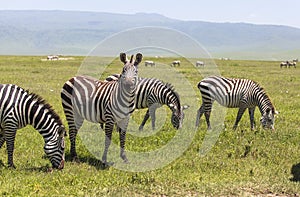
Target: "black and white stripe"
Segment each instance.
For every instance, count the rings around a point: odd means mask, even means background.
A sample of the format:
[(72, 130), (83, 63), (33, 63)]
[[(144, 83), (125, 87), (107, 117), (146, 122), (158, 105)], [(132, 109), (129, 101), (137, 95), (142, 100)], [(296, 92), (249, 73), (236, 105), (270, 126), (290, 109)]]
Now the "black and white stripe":
[(248, 107), (250, 118), (251, 129), (254, 129), (254, 110), (257, 105), (262, 115), (261, 123), (264, 128), (269, 128), (274, 129), (275, 113), (275, 109), (269, 98), (263, 88), (259, 86), (256, 82), (248, 79), (234, 79), (221, 77), (217, 76), (212, 76), (214, 77), (209, 77), (202, 80), (198, 83), (198, 87), (201, 93), (202, 97), (202, 104), (198, 111), (196, 119), (196, 126), (199, 126), (199, 122), (202, 115), (205, 114), (207, 125), (209, 130), (211, 128), (209, 119), (213, 102), (216, 101), (220, 104), (226, 107), (231, 108), (239, 108), (236, 120), (234, 125), (234, 129), (236, 128), (244, 112)]
[(75, 144), (77, 132), (82, 125), (84, 120), (88, 120), (88, 121), (101, 124), (105, 123), (105, 149), (102, 158), (102, 162), (107, 163), (107, 154), (111, 141), (112, 133), (114, 124), (117, 124), (120, 137), (120, 157), (126, 162), (128, 161), (125, 152), (125, 143), (126, 131), (130, 115), (134, 110), (134, 103), (138, 74), (137, 66), (142, 61), (142, 54), (137, 53), (135, 62), (132, 55), (130, 61), (128, 61), (125, 53), (121, 53), (120, 58), (124, 65), (122, 73), (119, 81), (103, 82), (93, 78), (81, 76), (74, 77), (65, 83), (61, 93), (62, 103), (69, 126), (69, 131), (71, 146), (71, 156), (73, 159), (77, 159), (76, 144)]
[(65, 129), (59, 117), (52, 109), (50, 105), (45, 102), (42, 98), (15, 85), (9, 84), (0, 84), (0, 119), (1, 123), (0, 128), (0, 149), (5, 141), (7, 145), (8, 161), (8, 166), (15, 168), (13, 160), (14, 143), (17, 129), (23, 128), (27, 125), (32, 125), (43, 137), (45, 142), (44, 151), (49, 158), (54, 168), (62, 169), (64, 166), (64, 141)]
[[(188, 105), (181, 105), (180, 100), (179, 94), (175, 91), (173, 86), (169, 83), (165, 83), (158, 79), (152, 78), (143, 78), (139, 77), (135, 99), (135, 109), (141, 109), (148, 108), (143, 120), (138, 130), (142, 130), (147, 120), (151, 117), (152, 125), (152, 129), (155, 130), (155, 124), (156, 118), (155, 113), (156, 109), (163, 105), (167, 105), (170, 109), (172, 111), (171, 122), (174, 128), (178, 129), (182, 127), (183, 120), (184, 118), (184, 114), (183, 110), (188, 108)], [(118, 80), (120, 76), (119, 74), (115, 74), (106, 78), (106, 81), (111, 81)]]

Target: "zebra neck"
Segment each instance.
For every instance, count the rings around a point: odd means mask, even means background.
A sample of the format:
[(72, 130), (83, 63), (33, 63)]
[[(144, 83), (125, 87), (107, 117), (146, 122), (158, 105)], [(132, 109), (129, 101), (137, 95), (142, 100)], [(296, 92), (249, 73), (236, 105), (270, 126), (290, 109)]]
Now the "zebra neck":
[(263, 115), (266, 111), (267, 107), (268, 108), (272, 109), (273, 107), (273, 106), (269, 98), (266, 94), (265, 92), (260, 92), (262, 93), (258, 95), (257, 100), (257, 104), (261, 114)]
[(38, 100), (31, 102), (31, 104), (27, 107), (29, 117), (27, 125), (28, 124), (32, 125), (35, 129), (39, 131), (39, 133), (43, 136), (45, 143), (56, 141), (57, 137), (53, 131), (62, 124), (58, 121), (58, 115), (55, 114), (48, 104), (43, 103)]
[(136, 88), (135, 88), (130, 91), (126, 91), (125, 87), (124, 89), (119, 83), (119, 85), (112, 94), (111, 104), (112, 114), (113, 114), (116, 121), (119, 121), (127, 117), (134, 111), (135, 107), (135, 96)]
[(165, 102), (163, 102), (169, 106), (171, 105), (169, 104), (173, 104), (178, 109), (180, 108), (179, 99), (175, 93), (171, 91), (167, 91), (169, 92), (165, 92), (167, 93), (165, 94), (164, 95)]

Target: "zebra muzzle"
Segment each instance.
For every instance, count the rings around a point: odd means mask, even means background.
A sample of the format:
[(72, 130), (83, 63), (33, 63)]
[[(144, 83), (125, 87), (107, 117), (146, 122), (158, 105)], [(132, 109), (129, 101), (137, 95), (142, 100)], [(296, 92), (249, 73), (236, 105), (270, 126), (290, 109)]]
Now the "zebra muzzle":
[(63, 159), (58, 167), (59, 171), (60, 170), (64, 168), (64, 161)]

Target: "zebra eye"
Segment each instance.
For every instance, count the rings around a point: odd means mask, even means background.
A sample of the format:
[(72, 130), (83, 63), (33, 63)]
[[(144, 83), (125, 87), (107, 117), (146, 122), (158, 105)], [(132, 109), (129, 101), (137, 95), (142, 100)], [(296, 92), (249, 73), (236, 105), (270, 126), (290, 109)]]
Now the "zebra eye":
[(61, 146), (64, 150), (65, 147), (65, 144), (64, 139), (61, 139), (61, 143), (60, 141), (61, 145)]

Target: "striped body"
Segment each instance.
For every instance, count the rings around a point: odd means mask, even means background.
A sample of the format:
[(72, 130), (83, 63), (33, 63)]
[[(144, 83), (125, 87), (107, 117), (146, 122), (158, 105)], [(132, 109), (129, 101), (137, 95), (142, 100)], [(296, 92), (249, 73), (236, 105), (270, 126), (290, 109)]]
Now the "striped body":
[(64, 166), (64, 141), (65, 129), (59, 117), (58, 116), (45, 101), (35, 94), (29, 93), (20, 87), (10, 84), (0, 84), (0, 118), (1, 124), (0, 129), (0, 146), (1, 148), (5, 141), (7, 145), (8, 161), (9, 167), (15, 167), (13, 161), (14, 142), (17, 129), (23, 128), (27, 125), (32, 125), (43, 136), (45, 143), (44, 149), (52, 164), (56, 168), (62, 169)]
[[(184, 119), (184, 114), (183, 110), (188, 108), (190, 106), (180, 104), (180, 99), (178, 93), (174, 89), (172, 85), (161, 81), (159, 79), (151, 78), (142, 78), (140, 77), (138, 81), (137, 90), (135, 96), (135, 109), (141, 109), (148, 108), (143, 120), (138, 130), (142, 130), (147, 120), (151, 117), (152, 123), (152, 129), (155, 130), (155, 122), (156, 118), (155, 113), (156, 109), (164, 105), (168, 106), (172, 112), (171, 122), (176, 129), (182, 128), (183, 117)], [(115, 74), (106, 78), (106, 81), (111, 81), (118, 80), (120, 76), (119, 74)]]
[(210, 129), (210, 124), (209, 119), (212, 106), (213, 102), (216, 101), (221, 105), (230, 108), (239, 108), (236, 120), (234, 126), (236, 128), (244, 112), (248, 108), (250, 117), (251, 129), (254, 129), (254, 110), (257, 105), (262, 115), (261, 122), (264, 128), (270, 128), (274, 129), (274, 119), (275, 109), (269, 98), (266, 94), (264, 90), (255, 82), (251, 80), (247, 79), (234, 79), (221, 77), (217, 76), (213, 76), (204, 79), (198, 83), (198, 87), (201, 93), (202, 97), (202, 104), (198, 111), (196, 119), (196, 126), (199, 126), (199, 121), (204, 112), (208, 128)]
[(71, 155), (73, 159), (77, 159), (76, 146), (75, 142), (77, 133), (85, 120), (96, 123), (105, 124), (105, 149), (102, 158), (103, 162), (106, 164), (108, 148), (111, 142), (111, 138), (114, 124), (117, 124), (120, 135), (120, 151), (121, 149), (120, 157), (127, 163), (127, 159), (125, 153), (125, 137), (130, 115), (134, 110), (134, 102), (137, 80), (137, 66), (140, 62), (142, 58), (142, 54), (137, 54), (136, 61), (133, 63), (133, 56), (130, 61), (130, 62), (125, 59), (126, 55), (121, 53), (120, 57), (122, 62), (125, 64), (122, 72), (121, 81), (103, 82), (90, 77), (78, 76), (72, 78), (64, 84), (61, 94), (63, 108), (69, 125), (69, 129), (71, 145)]

